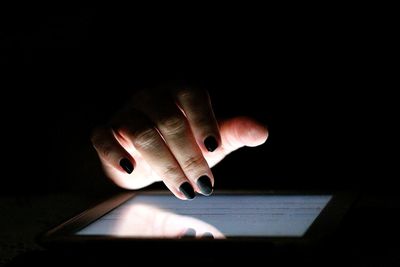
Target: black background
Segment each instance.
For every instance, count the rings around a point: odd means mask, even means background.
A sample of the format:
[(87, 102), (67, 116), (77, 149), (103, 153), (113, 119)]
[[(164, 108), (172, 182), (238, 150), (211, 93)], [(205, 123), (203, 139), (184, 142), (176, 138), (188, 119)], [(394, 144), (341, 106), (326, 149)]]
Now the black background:
[[(93, 127), (107, 120), (136, 90), (166, 85), (206, 88), (210, 93), (217, 117), (226, 118), (241, 115), (252, 116), (269, 126), (270, 136), (266, 144), (257, 148), (245, 148), (230, 155), (213, 170), (217, 189), (349, 189), (367, 194), (372, 193), (383, 197), (397, 195), (394, 138), (396, 100), (390, 92), (394, 89), (387, 80), (394, 71), (389, 68), (391, 37), (374, 20), (374, 15), (368, 19), (355, 17), (353, 13), (330, 15), (324, 11), (317, 15), (296, 12), (296, 8), (279, 10), (262, 8), (244, 9), (198, 7), (185, 11), (150, 8), (145, 12), (137, 7), (62, 7), (27, 6), (1, 10), (2, 26), (1, 60), (5, 67), (1, 88), (1, 99), (3, 172), (0, 187), (2, 194), (10, 196), (47, 194), (56, 192), (79, 192), (83, 194), (118, 190), (103, 175), (96, 155), (89, 141), (90, 132)], [(163, 185), (154, 185), (149, 188), (163, 188)]]

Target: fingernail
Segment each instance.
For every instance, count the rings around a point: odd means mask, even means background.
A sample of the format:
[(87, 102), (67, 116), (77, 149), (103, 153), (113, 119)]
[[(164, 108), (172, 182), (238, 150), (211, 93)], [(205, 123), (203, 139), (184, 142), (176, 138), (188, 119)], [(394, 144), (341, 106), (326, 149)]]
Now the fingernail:
[(214, 238), (213, 234), (209, 232), (205, 232), (201, 237), (201, 238), (208, 239), (214, 239)]
[(192, 238), (196, 236), (196, 230), (192, 228), (188, 228), (182, 237), (183, 238)]
[(120, 166), (129, 174), (131, 174), (132, 173), (134, 169), (133, 165), (128, 159), (124, 158), (120, 160)]
[(204, 141), (204, 144), (206, 148), (209, 152), (212, 152), (217, 149), (218, 145), (217, 141), (216, 140), (213, 136), (211, 136), (207, 137)]
[(211, 181), (209, 177), (205, 175), (203, 176), (201, 176), (196, 182), (202, 194), (206, 195), (207, 196), (211, 195), (211, 194), (213, 191), (213, 189)]
[(190, 200), (195, 198), (195, 193), (193, 187), (187, 182), (186, 182), (182, 184), (179, 188), (180, 191), (184, 194), (186, 198)]

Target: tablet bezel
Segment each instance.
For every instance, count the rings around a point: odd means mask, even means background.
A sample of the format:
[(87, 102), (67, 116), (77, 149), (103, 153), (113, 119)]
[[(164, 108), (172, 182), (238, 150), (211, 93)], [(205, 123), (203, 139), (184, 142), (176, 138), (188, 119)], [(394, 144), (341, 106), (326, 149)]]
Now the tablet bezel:
[(356, 194), (347, 192), (319, 192), (297, 191), (217, 191), (213, 194), (248, 195), (330, 195), (333, 196), (326, 206), (310, 226), (304, 235), (300, 237), (230, 237), (226, 239), (196, 239), (198, 238), (186, 239), (151, 238), (121, 237), (101, 235), (76, 235), (75, 233), (137, 195), (145, 195), (160, 194), (167, 195), (172, 193), (166, 191), (130, 191), (123, 192), (106, 200), (51, 229), (38, 237), (38, 242), (45, 247), (54, 247), (70, 245), (89, 244), (121, 244), (141, 242), (142, 243), (163, 242), (172, 242), (176, 244), (189, 242), (222, 243), (232, 243), (245, 241), (250, 242), (263, 242), (277, 245), (286, 244), (310, 244), (324, 237), (332, 234), (354, 201)]

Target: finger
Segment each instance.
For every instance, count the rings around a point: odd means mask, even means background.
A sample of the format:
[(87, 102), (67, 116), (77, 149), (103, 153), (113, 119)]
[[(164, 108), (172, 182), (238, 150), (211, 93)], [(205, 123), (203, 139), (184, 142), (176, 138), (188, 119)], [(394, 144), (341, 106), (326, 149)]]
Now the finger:
[(268, 131), (266, 127), (262, 124), (251, 118), (247, 117), (238, 117), (225, 121), (221, 126), (221, 132), (224, 151), (226, 155), (242, 147), (246, 146), (251, 147), (255, 147), (265, 143), (268, 137)]
[(216, 119), (211, 104), (210, 98), (206, 90), (196, 90), (180, 89), (175, 92), (176, 97), (179, 105), (183, 110), (188, 120), (193, 133), (198, 143), (204, 152), (208, 151), (211, 152), (215, 151), (219, 145), (221, 141), (217, 120)]
[(192, 228), (188, 228), (183, 234), (180, 238), (184, 239), (187, 238), (195, 238), (196, 236), (196, 230)]
[(130, 110), (119, 117), (119, 121), (114, 123), (114, 128), (118, 132), (119, 136), (132, 144), (145, 160), (162, 179), (166, 185), (174, 195), (181, 199), (193, 199), (195, 195), (193, 188), (190, 184), (175, 158), (158, 132), (147, 118), (139, 112), (135, 110)]
[(258, 122), (251, 118), (245, 117), (238, 117), (220, 122), (221, 144), (221, 148), (213, 153), (206, 154), (206, 159), (208, 163), (211, 167), (215, 165), (227, 155), (232, 152), (240, 148), (245, 146), (252, 147), (258, 146), (262, 144), (267, 140), (268, 136), (268, 131), (265, 125)]
[[(122, 173), (118, 170), (111, 166), (107, 164), (101, 160), (103, 164), (103, 169), (106, 175), (116, 184), (120, 187), (127, 189), (132, 190), (143, 188), (155, 182), (163, 180), (153, 170), (143, 158), (139, 152), (134, 148), (132, 144), (125, 142), (123, 145), (126, 150), (130, 153), (135, 160), (135, 166), (134, 171), (130, 174), (126, 173)], [(129, 144), (127, 147), (125, 144)]]
[(146, 105), (139, 105), (139, 108), (155, 123), (157, 128), (160, 132), (170, 150), (186, 176), (192, 184), (196, 191), (209, 196), (213, 190), (214, 179), (211, 171), (193, 135), (188, 122), (186, 118), (172, 99), (166, 96), (155, 102), (149, 103)]
[(213, 234), (209, 232), (205, 232), (201, 237), (201, 238), (206, 239), (214, 239), (214, 238)]
[(116, 169), (122, 172), (130, 174), (133, 172), (134, 168), (135, 162), (131, 155), (125, 150), (117, 140), (111, 128), (98, 128), (93, 131), (91, 139), (92, 143), (103, 163), (110, 165)]

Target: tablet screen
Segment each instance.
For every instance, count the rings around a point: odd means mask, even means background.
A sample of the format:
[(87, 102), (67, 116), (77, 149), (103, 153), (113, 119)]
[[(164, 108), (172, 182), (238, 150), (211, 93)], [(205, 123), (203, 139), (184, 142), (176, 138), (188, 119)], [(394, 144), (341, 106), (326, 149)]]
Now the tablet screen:
[(137, 195), (77, 232), (76, 235), (95, 235), (125, 237), (152, 238), (178, 238), (194, 236), (219, 238), (234, 237), (302, 237), (332, 197), (328, 195), (216, 195), (209, 197), (200, 196), (191, 201), (182, 201), (171, 195), (163, 195)]

